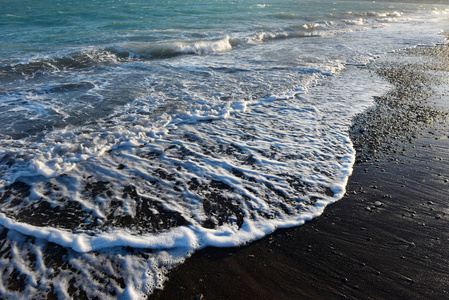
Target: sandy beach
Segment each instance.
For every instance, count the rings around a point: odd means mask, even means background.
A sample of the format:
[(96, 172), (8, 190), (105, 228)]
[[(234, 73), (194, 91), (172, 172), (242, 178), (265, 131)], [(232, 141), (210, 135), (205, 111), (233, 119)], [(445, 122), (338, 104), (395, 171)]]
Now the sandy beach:
[(323, 215), (297, 228), (279, 230), (265, 238), (240, 248), (207, 248), (197, 252), (183, 264), (171, 272), (164, 288), (151, 295), (150, 299), (439, 299), (449, 299), (449, 259), (447, 255), (449, 236), (449, 211), (447, 203), (449, 196), (449, 133), (446, 113), (448, 104), (448, 46), (438, 46), (431, 48), (418, 48), (387, 55), (368, 67), (392, 84), (392, 91), (377, 99), (374, 106), (355, 118), (350, 132), (358, 156), (344, 198), (327, 208)]

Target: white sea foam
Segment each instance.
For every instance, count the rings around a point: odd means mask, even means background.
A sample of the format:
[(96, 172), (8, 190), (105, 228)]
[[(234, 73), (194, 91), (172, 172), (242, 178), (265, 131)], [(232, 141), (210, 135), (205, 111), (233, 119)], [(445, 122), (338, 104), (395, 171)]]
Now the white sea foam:
[[(343, 133), (352, 112), (343, 104), (339, 113), (346, 115), (346, 120), (336, 127), (335, 121), (340, 118), (337, 112), (324, 123), (333, 124), (333, 136), (326, 135), (324, 141), (316, 140), (316, 132), (327, 131), (327, 125), (321, 123), (327, 106), (304, 106), (296, 101), (294, 93), (289, 97), (269, 97), (257, 100), (227, 104), (221, 108), (233, 113), (222, 119), (222, 112), (208, 118), (216, 121), (198, 123), (204, 117), (188, 114), (183, 118), (163, 116), (156, 125), (171, 129), (163, 130), (153, 127), (145, 129), (142, 125), (148, 122), (139, 118), (139, 124), (120, 133), (122, 142), (106, 147), (114, 152), (110, 155), (103, 151), (98, 156), (96, 150), (82, 147), (81, 151), (89, 150), (90, 156), (75, 155), (60, 142), (56, 144), (58, 150), (44, 150), (40, 159), (47, 159), (47, 166), (32, 164), (34, 168), (22, 172), (20, 180), (34, 186), (34, 192), (44, 199), (45, 186), (40, 186), (35, 176), (39, 173), (60, 180), (56, 174), (51, 174), (48, 166), (64, 163), (51, 155), (70, 154), (66, 159), (77, 166), (64, 175), (82, 182), (83, 174), (91, 174), (99, 180), (107, 180), (118, 187), (131, 183), (135, 185), (143, 184), (137, 191), (142, 199), (155, 197), (144, 190), (150, 187), (145, 181), (154, 178), (149, 159), (138, 155), (138, 149), (157, 151), (165, 156), (164, 170), (170, 171), (170, 164), (179, 165), (183, 168), (177, 171), (179, 181), (183, 178), (213, 178), (231, 187), (238, 194), (228, 191), (231, 197), (242, 195), (248, 198), (244, 214), (250, 216), (252, 210), (270, 214), (277, 218), (267, 218), (260, 216), (246, 217), (240, 226), (236, 225), (237, 219), (214, 228), (206, 228), (202, 224), (211, 217), (202, 208), (202, 203), (193, 190), (185, 194), (186, 203), (166, 198), (165, 209), (177, 211), (190, 220), (191, 225), (174, 228), (161, 233), (139, 234), (130, 229), (110, 228), (105, 231), (95, 233), (86, 231), (77, 232), (52, 226), (36, 226), (14, 220), (3, 213), (0, 218), (0, 222), (14, 233), (32, 236), (43, 245), (33, 247), (43, 257), (48, 241), (74, 250), (70, 265), (76, 270), (82, 270), (87, 264), (93, 267), (109, 259), (108, 248), (125, 247), (157, 250), (154, 260), (145, 263), (135, 256), (124, 258), (120, 275), (128, 280), (124, 289), (115, 283), (111, 288), (127, 297), (148, 293), (161, 284), (166, 275), (159, 268), (165, 268), (181, 262), (184, 257), (195, 250), (209, 245), (223, 247), (239, 245), (262, 237), (278, 228), (300, 225), (322, 213), (325, 206), (339, 199), (343, 194), (347, 179), (350, 174), (354, 156), (349, 138)], [(302, 179), (312, 188), (324, 185), (332, 191), (333, 196), (326, 196), (320, 192), (312, 192), (295, 200), (299, 214), (286, 214), (260, 196), (270, 191), (253, 181), (246, 182), (232, 174), (245, 174), (257, 182), (262, 183), (271, 181), (274, 189), (288, 193), (293, 192), (281, 174), (293, 169), (300, 170)], [(198, 138), (216, 135), (208, 148), (213, 149), (215, 143), (226, 145), (234, 143), (238, 148), (254, 157), (255, 165), (239, 165), (232, 153), (230, 157), (209, 156), (204, 154), (201, 145), (183, 140), (186, 132)], [(84, 210), (92, 212), (101, 219), (106, 219), (107, 212), (100, 208), (109, 200), (98, 195), (93, 201), (79, 198), (83, 186), (74, 185), (72, 192), (66, 182), (66, 189), (58, 192), (83, 204)], [(54, 279), (44, 263), (41, 268), (25, 276), (40, 276), (54, 285), (56, 293), (65, 298), (70, 284), (60, 272)], [(284, 161), (261, 154), (270, 152), (270, 144), (279, 149), (276, 155), (284, 155), (290, 151), (303, 153), (301, 160)], [(259, 140), (246, 142), (231, 139), (237, 133), (251, 128), (260, 136)], [(198, 154), (190, 161), (183, 161), (175, 154), (183, 148)], [(305, 71), (312, 84), (325, 77), (319, 69)], [(94, 283), (86, 283), (85, 290), (94, 292), (97, 282), (89, 274), (90, 266), (83, 274)], [(116, 217), (130, 214), (125, 208), (128, 200), (116, 195), (112, 199), (123, 201), (124, 210), (114, 213)], [(323, 167), (333, 173), (331, 182), (327, 175), (316, 173), (312, 170)], [(161, 249), (184, 249), (181, 256), (174, 256)], [(236, 116), (251, 115), (248, 124), (240, 124)], [(282, 114), (289, 124), (271, 124)], [(317, 197), (313, 206), (302, 202), (309, 196)], [(119, 161), (127, 166), (124, 170), (114, 171)], [(122, 124), (121, 117), (131, 112), (117, 113), (117, 124)], [(36, 287), (31, 285), (25, 294), (36, 294)], [(63, 131), (51, 133), (46, 143), (57, 136)], [(171, 191), (171, 182), (164, 182), (166, 191)], [(328, 164), (340, 150), (338, 161)], [(137, 103), (131, 103), (123, 109), (134, 109)], [(80, 135), (81, 140), (88, 140), (96, 137)], [(116, 271), (109, 269), (106, 274), (113, 277)], [(70, 134), (69, 142), (67, 148), (77, 135)], [(267, 197), (274, 199), (279, 196), (271, 192)], [(98, 140), (92, 146), (106, 143)], [(28, 251), (27, 246), (21, 245), (22, 251)], [(138, 275), (147, 273), (151, 269), (151, 276)], [(366, 96), (366, 106), (371, 102)], [(6, 290), (5, 295), (15, 295)], [(153, 136), (149, 145), (148, 135)], [(272, 127), (267, 133), (268, 123)]]

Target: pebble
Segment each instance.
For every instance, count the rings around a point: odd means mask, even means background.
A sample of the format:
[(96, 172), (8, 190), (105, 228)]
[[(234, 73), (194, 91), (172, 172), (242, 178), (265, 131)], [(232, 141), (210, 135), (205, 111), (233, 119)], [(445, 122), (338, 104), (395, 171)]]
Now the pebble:
[(409, 245), (411, 247), (415, 247), (416, 246), (414, 242), (410, 242)]
[(437, 220), (442, 218), (442, 216), (441, 215), (437, 215), (436, 214), (435, 219), (437, 219)]
[(198, 294), (195, 298), (195, 300), (203, 300), (204, 298), (203, 294)]
[(247, 256), (250, 258), (254, 258), (256, 256), (251, 254)]
[(380, 201), (375, 201), (374, 204), (375, 207), (379, 207), (383, 205), (384, 204)]
[(369, 207), (365, 207), (365, 210), (370, 212), (373, 210)]

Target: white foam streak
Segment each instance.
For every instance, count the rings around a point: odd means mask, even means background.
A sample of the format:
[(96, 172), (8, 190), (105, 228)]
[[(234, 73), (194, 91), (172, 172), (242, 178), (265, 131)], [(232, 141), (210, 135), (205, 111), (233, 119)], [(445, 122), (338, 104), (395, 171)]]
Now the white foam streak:
[(168, 232), (155, 235), (136, 235), (124, 230), (112, 230), (95, 236), (91, 236), (86, 234), (76, 234), (51, 227), (39, 227), (19, 222), (7, 217), (2, 213), (0, 213), (0, 224), (5, 227), (25, 235), (49, 241), (57, 244), (61, 246), (70, 248), (78, 252), (83, 253), (114, 247), (122, 247), (147, 248), (156, 249), (179, 248), (197, 249), (199, 245), (197, 237), (193, 229), (186, 227), (177, 228)]

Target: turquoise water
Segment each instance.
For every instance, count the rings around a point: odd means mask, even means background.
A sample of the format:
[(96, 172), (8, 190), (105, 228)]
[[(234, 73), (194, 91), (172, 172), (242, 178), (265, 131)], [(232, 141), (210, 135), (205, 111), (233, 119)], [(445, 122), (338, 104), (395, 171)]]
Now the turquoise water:
[[(375, 13), (390, 13), (396, 9), (402, 13), (415, 10), (419, 5), (405, 4), (379, 3), (375, 5), (366, 2), (304, 1), (272, 1), (268, 4), (262, 4), (257, 1), (87, 1), (10, 1), (2, 1), (1, 41), (0, 60), (11, 58), (20, 59), (34, 56), (92, 47), (96, 48), (132, 42), (146, 42), (219, 38), (228, 35), (236, 39), (246, 37), (259, 32), (271, 32), (284, 31), (297, 34), (311, 32), (300, 27), (305, 24), (317, 22), (340, 22), (344, 18), (358, 17), (348, 15), (348, 11), (365, 11), (372, 8)], [(366, 20), (375, 19), (376, 15), (365, 15)]]
[(278, 228), (297, 226), (321, 214), (327, 205), (341, 199), (356, 156), (347, 132), (353, 117), (371, 105), (373, 97), (386, 91), (390, 86), (363, 67), (389, 51), (444, 42), (443, 33), (449, 29), (449, 7), (444, 5), (361, 1), (86, 1), (2, 1), (0, 10), (0, 220), (2, 235), (0, 261), (0, 295), (9, 299), (37, 298), (52, 294), (62, 297), (141, 298), (162, 286), (168, 271), (198, 249), (208, 246), (238, 246), (262, 237)]

